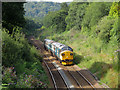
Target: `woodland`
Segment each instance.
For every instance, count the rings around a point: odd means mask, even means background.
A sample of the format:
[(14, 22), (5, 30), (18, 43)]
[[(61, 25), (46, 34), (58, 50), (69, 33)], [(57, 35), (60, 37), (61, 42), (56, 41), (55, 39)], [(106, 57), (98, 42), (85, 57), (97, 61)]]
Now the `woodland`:
[(118, 65), (120, 57), (119, 47), (120, 41), (120, 13), (120, 2), (80, 2), (62, 3), (44, 2), (46, 3), (41, 2), (17, 3), (10, 3), (4, 2), (6, 3), (2, 3), (2, 28), (3, 26), (2, 33), (2, 73), (2, 86), (5, 88), (43, 88), (47, 88), (49, 83), (47, 79), (46, 73), (42, 67), (40, 60), (43, 59), (34, 46), (30, 45), (26, 37), (31, 36), (35, 36), (36, 39), (43, 41), (45, 38), (50, 39), (63, 44), (68, 45), (73, 48), (74, 52), (74, 63), (81, 68), (86, 68), (90, 70), (94, 75), (98, 77), (100, 84), (104, 83), (111, 88), (116, 88), (120, 87), (119, 78), (118, 73), (119, 75), (119, 65)]

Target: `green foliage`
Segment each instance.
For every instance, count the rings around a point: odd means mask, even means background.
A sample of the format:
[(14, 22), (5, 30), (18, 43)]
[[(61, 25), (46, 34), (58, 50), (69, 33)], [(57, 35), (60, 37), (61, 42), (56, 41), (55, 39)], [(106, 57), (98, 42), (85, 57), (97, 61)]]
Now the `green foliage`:
[(66, 8), (64, 11), (63, 7), (61, 10), (54, 12), (49, 12), (45, 17), (43, 21), (43, 25), (45, 26), (47, 31), (49, 30), (53, 30), (51, 31), (58, 33), (65, 31), (66, 27), (66, 24), (65, 19), (67, 15), (68, 14)]
[[(17, 88), (28, 88), (32, 87), (33, 88), (37, 87), (41, 88), (45, 88), (47, 85), (43, 83), (48, 83), (46, 75), (40, 61), (42, 61), (42, 56), (41, 58), (38, 52), (35, 47), (31, 47), (28, 43), (26, 39), (25, 39), (23, 34), (18, 31), (20, 31), (18, 27), (17, 29), (19, 30), (14, 30), (19, 32), (15, 32), (11, 35), (9, 35), (6, 31), (8, 30), (3, 29), (2, 34), (3, 45), (1, 46), (3, 47), (2, 52), (2, 65), (4, 66), (3, 73), (3, 81), (2, 83), (8, 84), (8, 87)], [(31, 77), (31, 79), (26, 77), (27, 74), (28, 76), (33, 75), (35, 75)], [(24, 75), (22, 74), (26, 73), (26, 75)], [(29, 82), (24, 82), (27, 81)], [(41, 76), (38, 76), (39, 75)]]
[(85, 13), (85, 8), (87, 7), (87, 3), (76, 2), (72, 2), (69, 6), (70, 7), (68, 13), (68, 14), (65, 20), (66, 20), (67, 26), (66, 30), (67, 29), (68, 30), (74, 27), (74, 28), (78, 30), (79, 29), (81, 29), (81, 22), (83, 17)]
[[(14, 32), (14, 36), (11, 37), (7, 32), (6, 33), (4, 29), (2, 36), (3, 35), (2, 41), (3, 39), (2, 43), (3, 41), (3, 47), (2, 45), (3, 49), (2, 51), (3, 53), (2, 57), (3, 55), (3, 63), (5, 66), (9, 66), (13, 64), (15, 64), (21, 60), (30, 61), (31, 59), (32, 58), (28, 56), (31, 55), (28, 53), (30, 53), (29, 49), (30, 47), (27, 42), (24, 38), (24, 35), (21, 34), (16, 32), (15, 34)], [(12, 38), (13, 37), (15, 38)]]
[(9, 31), (10, 35), (13, 31), (12, 31), (14, 27), (14, 26), (18, 26), (23, 27), (25, 24), (24, 14), (24, 10), (23, 6), (24, 2), (18, 2), (20, 3), (13, 2), (7, 3), (9, 2), (3, 2), (2, 5), (2, 22), (3, 20), (2, 25), (3, 27), (9, 29)]
[(109, 15), (114, 17), (118, 17), (118, 16), (120, 12), (120, 6), (118, 2), (113, 2), (113, 3), (110, 10)]
[[(119, 48), (120, 36), (120, 24), (119, 20), (120, 18), (113, 15), (117, 15), (117, 14), (113, 12), (116, 12), (116, 4), (112, 3), (100, 2), (92, 2), (88, 4), (89, 3), (73, 2), (69, 5), (68, 16), (67, 14), (65, 18), (66, 26), (66, 31), (59, 33), (57, 33), (53, 30), (57, 30), (60, 31), (58, 29), (54, 29), (61, 23), (56, 23), (58, 19), (57, 17), (53, 19), (53, 18), (55, 14), (60, 11), (50, 13), (51, 17), (48, 17), (48, 21), (50, 22), (47, 22), (44, 29), (48, 29), (47, 30), (43, 30), (41, 35), (42, 39), (46, 38), (51, 39), (64, 44), (68, 45), (72, 47), (74, 52), (74, 63), (81, 67), (82, 68), (86, 67), (87, 68), (98, 77), (99, 77), (100, 81), (104, 82), (105, 83), (112, 88), (117, 88), (118, 82), (118, 78), (114, 78), (118, 76), (118, 68), (119, 65), (117, 64), (120, 56), (118, 52)], [(50, 21), (49, 20), (52, 20), (55, 22)], [(46, 19), (47, 21), (47, 16), (46, 15)], [(110, 14), (111, 12), (111, 16)]]
[(109, 7), (110, 7), (112, 3), (108, 3), (98, 2), (94, 2), (90, 4), (86, 9), (85, 15), (84, 15), (82, 23), (83, 29), (84, 30), (86, 30), (86, 28), (90, 28), (89, 29), (95, 25), (97, 24), (97, 23), (101, 18), (102, 17), (109, 14)]
[(16, 88), (47, 88), (46, 84), (45, 84), (33, 75), (26, 75), (24, 76), (25, 75), (21, 76), (20, 81), (19, 80), (16, 86)]
[(116, 38), (117, 42), (120, 43), (120, 24), (119, 20), (120, 22), (120, 17), (119, 17), (115, 19), (115, 24), (114, 22), (113, 28), (110, 33), (111, 36), (115, 38)]
[(110, 32), (113, 27), (113, 25), (115, 21), (115, 19), (114, 18), (104, 17), (98, 22), (98, 24), (96, 28), (96, 35), (97, 33), (99, 37), (102, 41), (103, 39), (104, 44), (105, 43), (109, 42), (110, 38), (111, 37)]
[(22, 31), (26, 36), (33, 35), (36, 37), (38, 37), (40, 32), (40, 30), (39, 30), (42, 26), (42, 22), (41, 24), (39, 20), (35, 20), (34, 18), (26, 18), (26, 24), (24, 29), (22, 29)]
[[(34, 33), (38, 32), (38, 29), (41, 28), (41, 22), (40, 24), (37, 20), (33, 19), (34, 21), (26, 19), (27, 20), (27, 24), (25, 25), (24, 12), (23, 3), (9, 3), (5, 2), (4, 4), (3, 2), (3, 28), (1, 34), (2, 32), (2, 48), (3, 46), (2, 53), (2, 67), (3, 65), (2, 74), (3, 79), (2, 82), (3, 84), (1, 85), (8, 85), (3, 87), (6, 88), (42, 88), (46, 88), (48, 83), (46, 74), (43, 69), (41, 64), (42, 60), (42, 58), (36, 49), (36, 48), (29, 45), (27, 39), (26, 39), (24, 34), (29, 35), (34, 31)], [(26, 27), (24, 28), (20, 28), (24, 26)], [(34, 30), (35, 29), (37, 30)]]
[(68, 30), (74, 26), (75, 24), (75, 19), (76, 21), (75, 17), (76, 19), (76, 13), (78, 6), (80, 3), (75, 2), (71, 2), (73, 3), (70, 3), (69, 8), (68, 15), (65, 20), (67, 24), (66, 30), (67, 29)]
[(60, 4), (59, 3), (49, 2), (29, 2), (24, 4), (25, 12), (26, 10), (25, 16), (35, 18), (40, 20), (41, 19), (45, 16), (46, 16), (47, 13), (51, 11), (56, 11), (60, 9)]
[(63, 2), (65, 3), (61, 3), (60, 6), (61, 6), (61, 10), (69, 11), (67, 10), (69, 9), (67, 3)]
[(81, 3), (78, 7), (77, 11), (76, 14), (77, 12), (76, 17), (76, 23), (75, 21), (76, 25), (75, 26), (77, 30), (80, 30), (82, 26), (81, 23), (82, 25), (82, 21), (84, 14), (85, 16), (85, 9), (88, 5), (88, 3)]
[(34, 68), (30, 70), (25, 68), (27, 71), (30, 71), (29, 74), (25, 74), (28, 72), (23, 72), (25, 73), (18, 75), (20, 76), (17, 75), (15, 69), (17, 69), (13, 67), (5, 68), (7, 67), (3, 67), (3, 78), (2, 83), (6, 84), (4, 83), (6, 83), (8, 88), (47, 88), (47, 84), (43, 83), (46, 82), (44, 80), (46, 79), (43, 79), (47, 77), (43, 74), (45, 72), (39, 73), (37, 72), (40, 70), (36, 71), (33, 71), (33, 69), (40, 69), (39, 67), (42, 67), (40, 66), (38, 67), (37, 68), (33, 67)]
[(6, 68), (4, 67), (2, 68), (3, 72), (2, 83), (13, 84), (15, 84), (17, 77), (16, 76), (16, 72), (14, 71), (14, 67)]

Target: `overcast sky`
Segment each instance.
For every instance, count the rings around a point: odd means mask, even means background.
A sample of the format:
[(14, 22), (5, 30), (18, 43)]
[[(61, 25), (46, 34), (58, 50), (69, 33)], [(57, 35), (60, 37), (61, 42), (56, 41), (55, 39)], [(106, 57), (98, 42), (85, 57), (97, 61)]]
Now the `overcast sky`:
[(28, 1), (39, 1), (37, 2), (41, 1), (45, 1), (52, 2), (50, 1), (55, 2), (61, 2), (59, 3), (66, 2), (72, 2), (74, 0), (25, 0)]

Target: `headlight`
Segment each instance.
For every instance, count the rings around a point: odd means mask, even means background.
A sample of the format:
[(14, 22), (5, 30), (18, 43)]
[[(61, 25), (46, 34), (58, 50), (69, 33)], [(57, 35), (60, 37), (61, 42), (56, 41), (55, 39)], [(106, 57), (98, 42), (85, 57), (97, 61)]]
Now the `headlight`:
[(63, 54), (65, 53), (61, 54), (63, 56), (66, 54)]
[(71, 57), (73, 54), (74, 53), (70, 53)]

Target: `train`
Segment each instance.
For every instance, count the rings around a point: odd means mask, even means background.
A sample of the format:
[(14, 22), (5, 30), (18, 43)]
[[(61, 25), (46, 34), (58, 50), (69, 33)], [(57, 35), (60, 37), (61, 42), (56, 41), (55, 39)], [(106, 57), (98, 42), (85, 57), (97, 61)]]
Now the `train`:
[(49, 51), (51, 54), (51, 55), (56, 57), (57, 59), (58, 60), (59, 60), (62, 65), (72, 65), (73, 63), (73, 49), (70, 47), (66, 45), (62, 44), (58, 42), (56, 42), (52, 40), (48, 39), (44, 39), (44, 46), (45, 50)]

